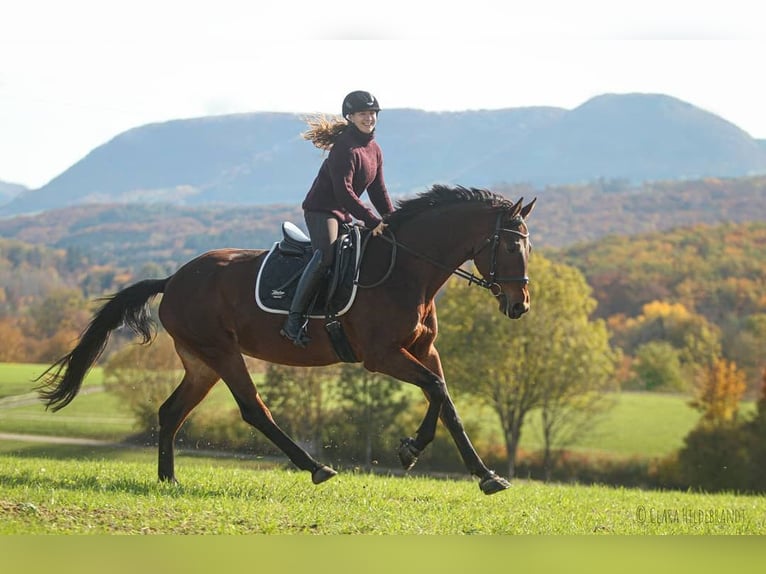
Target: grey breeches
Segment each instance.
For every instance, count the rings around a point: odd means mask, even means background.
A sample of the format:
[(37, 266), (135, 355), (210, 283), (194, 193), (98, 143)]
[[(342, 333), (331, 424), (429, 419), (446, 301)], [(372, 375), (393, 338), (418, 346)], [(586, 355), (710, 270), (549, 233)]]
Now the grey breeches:
[(322, 253), (322, 267), (328, 267), (333, 264), (335, 243), (338, 237), (339, 231), (339, 221), (332, 213), (312, 211), (305, 211), (304, 216), (311, 241), (312, 247), (314, 251), (320, 250)]

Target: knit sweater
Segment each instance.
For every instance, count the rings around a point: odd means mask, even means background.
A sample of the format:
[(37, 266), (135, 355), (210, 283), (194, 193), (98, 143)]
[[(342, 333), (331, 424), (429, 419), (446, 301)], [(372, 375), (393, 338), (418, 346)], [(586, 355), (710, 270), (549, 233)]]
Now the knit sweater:
[(360, 200), (360, 196), (367, 190), (371, 202), (381, 216), (386, 215), (394, 210), (384, 182), (383, 169), (382, 150), (374, 139), (374, 134), (364, 134), (350, 124), (338, 137), (321, 167), (302, 205), (303, 210), (331, 212), (342, 222), (351, 223), (354, 218), (362, 221), (369, 228), (374, 228), (381, 222), (380, 218)]

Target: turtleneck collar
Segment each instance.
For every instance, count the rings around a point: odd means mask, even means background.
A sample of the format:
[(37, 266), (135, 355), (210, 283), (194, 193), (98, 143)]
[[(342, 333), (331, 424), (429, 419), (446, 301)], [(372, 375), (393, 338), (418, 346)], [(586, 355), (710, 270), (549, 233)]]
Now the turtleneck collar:
[(367, 143), (373, 139), (375, 135), (375, 129), (370, 134), (366, 134), (362, 132), (353, 124), (349, 122), (349, 131), (353, 139), (361, 143)]

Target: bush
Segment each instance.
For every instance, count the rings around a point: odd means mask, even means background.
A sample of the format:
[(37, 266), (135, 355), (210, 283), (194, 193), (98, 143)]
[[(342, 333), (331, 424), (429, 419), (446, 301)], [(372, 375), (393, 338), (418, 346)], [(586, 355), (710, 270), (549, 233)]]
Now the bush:
[[(657, 462), (652, 459), (640, 457), (618, 457), (609, 454), (591, 453), (578, 453), (564, 450), (556, 453), (554, 466), (550, 471), (550, 480), (556, 482), (587, 484), (602, 484), (606, 485), (651, 488), (660, 486), (656, 470)], [(520, 452), (517, 461), (517, 476), (540, 480), (546, 480), (546, 471), (543, 451), (537, 451), (532, 453)]]
[(691, 487), (710, 492), (717, 491), (741, 491), (748, 490), (750, 467), (747, 434), (743, 426), (734, 424), (725, 425), (701, 425), (692, 430), (685, 439), (685, 443), (678, 455), (678, 468), (681, 479)]

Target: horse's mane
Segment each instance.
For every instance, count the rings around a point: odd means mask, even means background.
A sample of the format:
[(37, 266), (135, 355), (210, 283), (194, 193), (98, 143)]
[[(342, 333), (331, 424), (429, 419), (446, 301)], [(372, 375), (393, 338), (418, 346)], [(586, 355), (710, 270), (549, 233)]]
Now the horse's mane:
[(486, 204), (493, 208), (500, 208), (509, 209), (514, 205), (505, 198), (486, 189), (468, 188), (461, 186), (450, 187), (445, 185), (438, 184), (432, 186), (429, 190), (420, 193), (415, 197), (398, 201), (396, 210), (387, 217), (386, 222), (395, 226), (420, 213), (437, 207), (466, 202)]

